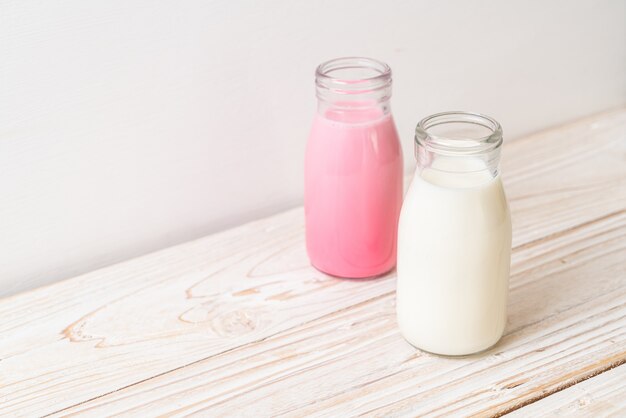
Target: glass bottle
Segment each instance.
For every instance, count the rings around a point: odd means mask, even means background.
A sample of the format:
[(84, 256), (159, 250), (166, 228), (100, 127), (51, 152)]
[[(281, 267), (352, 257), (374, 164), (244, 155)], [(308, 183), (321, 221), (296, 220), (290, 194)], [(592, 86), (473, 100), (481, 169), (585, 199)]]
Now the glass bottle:
[(392, 80), (390, 66), (373, 59), (352, 57), (331, 60), (320, 65), (316, 72), (317, 111), (307, 145), (305, 165), (305, 206), (307, 251), (312, 264), (321, 271), (338, 277), (359, 278), (377, 276), (394, 268), (396, 262), (397, 224), (402, 198), (403, 165), (401, 148), (396, 128), (391, 114), (390, 103)]
[(397, 297), (396, 304), (398, 324), (404, 337), (414, 346), (428, 352), (444, 355), (466, 355), (485, 350), (496, 344), (502, 335), (505, 325), (512, 235), (509, 209), (498, 169), (503, 133), (498, 122), (487, 116), (469, 112), (447, 112), (433, 115), (422, 120), (416, 128), (415, 145), (418, 166), (404, 201), (399, 223)]

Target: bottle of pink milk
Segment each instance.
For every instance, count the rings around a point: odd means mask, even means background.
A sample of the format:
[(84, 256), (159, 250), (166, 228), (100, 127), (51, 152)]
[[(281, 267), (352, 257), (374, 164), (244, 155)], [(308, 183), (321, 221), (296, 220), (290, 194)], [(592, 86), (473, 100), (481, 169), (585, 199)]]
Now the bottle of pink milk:
[(391, 71), (388, 65), (372, 58), (337, 58), (322, 64), (316, 70), (316, 86), (318, 107), (307, 146), (305, 165), (305, 206), (307, 251), (312, 264), (321, 271), (339, 277), (362, 278), (380, 275), (394, 268), (396, 261), (396, 246), (397, 226), (403, 192), (403, 167), (401, 147), (389, 104), (392, 86)]

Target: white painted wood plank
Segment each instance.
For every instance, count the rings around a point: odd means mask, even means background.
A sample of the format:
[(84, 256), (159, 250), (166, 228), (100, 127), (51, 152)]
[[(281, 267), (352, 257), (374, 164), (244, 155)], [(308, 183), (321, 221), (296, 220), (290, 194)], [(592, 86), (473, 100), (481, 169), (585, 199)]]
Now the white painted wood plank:
[(508, 415), (507, 418), (519, 418), (532, 417), (539, 418), (562, 417), (585, 417), (604, 418), (609, 417), (620, 418), (626, 416), (626, 365), (622, 365), (591, 378), (515, 411)]
[[(543, 250), (532, 273), (525, 272), (523, 262), (514, 264), (512, 282), (528, 281), (512, 288), (510, 316), (505, 337), (495, 348), (484, 354), (458, 359), (441, 358), (419, 352), (404, 341), (397, 330), (392, 292), (268, 338), (202, 361), (63, 411), (60, 415), (77, 412), (91, 417), (107, 413), (144, 415), (156, 410), (176, 417), (192, 413), (222, 416), (353, 416), (363, 414), (370, 416), (410, 416), (491, 415), (513, 409), (537, 397), (542, 397), (572, 382), (626, 360), (626, 267), (622, 261), (626, 258), (626, 217), (626, 212), (566, 234), (561, 242), (549, 240), (538, 244)], [(557, 243), (560, 251), (548, 251)], [(588, 278), (593, 275), (597, 278), (592, 284)]]
[(512, 209), (515, 235), (511, 287), (511, 305), (507, 335), (495, 349), (485, 355), (461, 360), (442, 359), (418, 353), (399, 338), (393, 314), (394, 275), (370, 281), (333, 279), (310, 268), (304, 249), (302, 211), (298, 209), (72, 279), (0, 301), (0, 410), (10, 414), (38, 415), (87, 411), (96, 414), (164, 412), (175, 413), (201, 412), (290, 414), (361, 413), (392, 415), (462, 411), (504, 411), (560, 388), (561, 382), (588, 376), (624, 359), (625, 254), (626, 166), (622, 158), (626, 141), (626, 109), (590, 118), (505, 145), (503, 171)]

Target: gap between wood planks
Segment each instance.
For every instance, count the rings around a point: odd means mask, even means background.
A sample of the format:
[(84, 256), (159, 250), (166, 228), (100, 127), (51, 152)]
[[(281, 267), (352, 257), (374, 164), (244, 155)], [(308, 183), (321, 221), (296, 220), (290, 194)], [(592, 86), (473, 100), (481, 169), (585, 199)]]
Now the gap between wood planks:
[[(608, 371), (623, 365), (626, 363), (626, 358), (623, 358), (610, 364), (606, 367), (595, 371), (587, 375), (566, 383), (535, 397), (529, 399), (511, 407), (504, 409), (504, 410), (493, 415), (494, 418), (498, 418), (536, 402), (549, 396), (576, 385), (601, 374)], [(620, 356), (624, 356), (623, 352)]]
[[(391, 296), (395, 291), (386, 292), (353, 305), (348, 306), (309, 320), (242, 345), (225, 350), (194, 361), (187, 364), (164, 371), (116, 389), (49, 413), (42, 417), (48, 417), (112, 394), (183, 369), (208, 360), (214, 357), (267, 340), (277, 335), (288, 332), (294, 328), (304, 326), (310, 323), (315, 322), (353, 308), (369, 304), (377, 300)], [(620, 358), (605, 367), (558, 386), (548, 391), (505, 409), (492, 416), (499, 417), (524, 407), (563, 390), (620, 366), (626, 364), (626, 358)], [(623, 214), (626, 210), (619, 210), (550, 234), (514, 247), (513, 250), (524, 249), (558, 238), (566, 234), (579, 229)], [(618, 357), (623, 357), (626, 353), (621, 353)], [(516, 328), (515, 332), (521, 330)], [(534, 324), (526, 324), (530, 326)]]

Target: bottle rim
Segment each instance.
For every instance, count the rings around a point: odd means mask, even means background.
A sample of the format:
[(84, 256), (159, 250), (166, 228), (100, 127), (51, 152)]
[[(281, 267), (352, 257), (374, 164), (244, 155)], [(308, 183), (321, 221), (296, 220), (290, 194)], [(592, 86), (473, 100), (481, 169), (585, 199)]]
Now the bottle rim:
[[(415, 131), (415, 140), (416, 146), (421, 146), (430, 151), (441, 154), (450, 155), (473, 155), (487, 153), (499, 148), (503, 142), (503, 133), (501, 125), (494, 118), (480, 113), (468, 111), (447, 111), (428, 116), (421, 120), (418, 124)], [(491, 132), (486, 135), (475, 135), (457, 136), (453, 137), (439, 134), (433, 132), (433, 128), (448, 124), (465, 124), (482, 126)]]
[(364, 57), (341, 57), (324, 62), (318, 66), (315, 73), (316, 79), (316, 85), (318, 89), (331, 91), (338, 94), (360, 94), (367, 93), (390, 87), (392, 80), (392, 75), (391, 68), (385, 63), (375, 59)]

